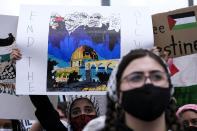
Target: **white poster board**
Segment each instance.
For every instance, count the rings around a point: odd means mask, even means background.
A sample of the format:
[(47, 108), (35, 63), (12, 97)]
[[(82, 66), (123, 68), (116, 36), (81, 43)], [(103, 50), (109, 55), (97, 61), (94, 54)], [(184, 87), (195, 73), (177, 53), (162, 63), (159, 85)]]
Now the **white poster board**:
[[(29, 98), (29, 96), (16, 96), (15, 83), (15, 82), (10, 84), (0, 83), (0, 106), (1, 104), (0, 111), (0, 119), (36, 119), (35, 114), (34, 116), (35, 110), (35, 109)], [(18, 20), (18, 16), (14, 16), (0, 15), (0, 38), (6, 38), (8, 37), (8, 33), (12, 33), (14, 37), (16, 37), (16, 33)], [(5, 47), (0, 46), (0, 54), (6, 54), (11, 53), (13, 45), (9, 46), (3, 46)], [(55, 107), (57, 107), (57, 96), (51, 96), (50, 99), (54, 106)], [(0, 65), (2, 64), (1, 62)]]
[[(113, 66), (109, 67), (112, 69), (119, 58), (118, 57), (112, 60), (106, 59), (108, 61), (86, 62), (89, 64), (80, 67), (86, 69), (82, 71), (74, 66), (76, 63), (73, 59), (69, 59), (70, 64), (70, 68), (60, 68), (66, 72), (59, 72), (62, 74), (57, 76), (59, 70), (57, 71), (57, 66), (53, 67), (52, 73), (56, 72), (55, 79), (63, 84), (65, 88), (59, 88), (59, 84), (55, 83), (47, 87), (47, 68), (49, 64), (46, 60), (49, 60), (49, 51), (54, 52), (57, 48), (61, 48), (63, 52), (68, 52), (73, 49), (69, 45), (62, 45), (60, 41), (58, 46), (51, 51), (50, 41), (58, 39), (58, 37), (49, 39), (49, 36), (54, 33), (50, 30), (56, 29), (60, 30), (66, 28), (69, 36), (76, 30), (81, 31), (79, 28), (81, 24), (85, 29), (90, 29), (90, 33), (93, 29), (91, 28), (95, 26), (95, 30), (99, 32), (98, 28), (103, 29), (103, 25), (108, 27), (107, 33), (110, 32), (115, 32), (115, 36), (119, 32), (117, 41), (119, 42), (119, 57), (123, 56), (132, 49), (139, 48), (151, 48), (153, 44), (152, 21), (149, 9), (142, 7), (117, 8), (111, 7), (76, 7), (54, 6), (41, 6), (21, 5), (17, 36), (17, 45), (21, 50), (23, 58), (17, 62), (17, 71), (16, 86), (17, 94), (46, 94), (51, 95), (60, 94), (67, 95), (86, 94), (97, 95), (106, 93), (102, 86), (93, 90), (90, 90), (89, 85), (85, 84), (88, 89), (86, 92), (86, 88), (78, 89), (76, 85), (74, 86), (69, 91), (70, 85), (68, 87), (68, 77), (66, 73), (70, 70), (78, 72), (79, 79), (85, 83), (89, 80), (92, 80), (95, 84), (99, 79), (93, 79), (93, 75), (89, 78), (83, 78), (83, 72), (86, 72), (86, 76), (88, 73), (87, 68), (90, 68), (90, 75), (92, 70), (93, 69), (98, 70), (100, 65), (104, 64), (102, 68), (106, 68), (107, 62), (111, 62)], [(85, 48), (89, 50), (93, 50), (88, 47), (90, 43), (84, 40), (84, 45), (81, 44), (81, 38), (78, 37), (74, 38), (70, 37), (61, 41), (66, 42), (77, 38), (79, 40), (78, 45), (83, 46), (76, 49), (81, 50)], [(91, 51), (92, 55), (105, 48), (102, 46), (98, 46), (96, 50)], [(92, 25), (92, 19), (94, 24), (97, 18), (102, 21), (97, 25)], [(107, 41), (110, 41), (111, 36), (103, 38)], [(101, 58), (98, 54), (94, 60)], [(76, 61), (78, 65), (82, 62)], [(94, 40), (94, 35), (90, 37)], [(50, 59), (54, 59), (50, 55)], [(58, 89), (54, 90), (58, 85)], [(75, 58), (76, 54), (72, 57)], [(49, 89), (53, 87), (53, 90)], [(106, 54), (104, 57), (109, 55)], [(60, 47), (65, 46), (65, 48)], [(65, 56), (65, 60), (67, 56)]]

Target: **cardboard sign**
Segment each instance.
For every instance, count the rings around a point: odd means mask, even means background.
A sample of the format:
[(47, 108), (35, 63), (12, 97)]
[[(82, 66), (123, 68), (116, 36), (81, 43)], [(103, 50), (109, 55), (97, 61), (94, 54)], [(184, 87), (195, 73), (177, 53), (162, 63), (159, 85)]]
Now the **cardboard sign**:
[(197, 6), (191, 6), (193, 7), (184, 8), (176, 10), (158, 14), (152, 15), (153, 28), (154, 38), (154, 43), (160, 50), (160, 52), (164, 52), (164, 51), (168, 52), (170, 57), (176, 57), (188, 55), (192, 54), (197, 53), (197, 35), (196, 37), (197, 31), (197, 22), (196, 18), (197, 14)]

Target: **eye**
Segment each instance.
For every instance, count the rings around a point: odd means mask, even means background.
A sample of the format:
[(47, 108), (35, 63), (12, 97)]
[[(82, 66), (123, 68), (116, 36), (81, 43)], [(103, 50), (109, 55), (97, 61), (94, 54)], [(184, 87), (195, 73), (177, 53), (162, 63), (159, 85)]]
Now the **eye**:
[(141, 82), (139, 81), (143, 80), (143, 75), (141, 74), (132, 74), (128, 76), (127, 79), (128, 82)]
[(86, 109), (86, 112), (91, 113), (92, 111), (92, 109)]
[(194, 125), (197, 125), (197, 118), (193, 119), (191, 119), (191, 123)]
[(75, 110), (71, 112), (73, 113), (71, 114), (75, 115), (79, 115), (80, 114), (80, 110)]
[(156, 81), (160, 81), (165, 79), (166, 78), (166, 74), (161, 72), (155, 72), (151, 74), (150, 73), (151, 80)]
[(186, 120), (182, 122), (182, 123), (184, 127), (188, 127), (189, 125), (189, 121)]
[(85, 110), (86, 113), (92, 113), (93, 111), (92, 107), (86, 107)]
[(162, 76), (159, 74), (156, 74), (152, 75), (152, 80), (157, 81), (158, 81), (162, 80)]

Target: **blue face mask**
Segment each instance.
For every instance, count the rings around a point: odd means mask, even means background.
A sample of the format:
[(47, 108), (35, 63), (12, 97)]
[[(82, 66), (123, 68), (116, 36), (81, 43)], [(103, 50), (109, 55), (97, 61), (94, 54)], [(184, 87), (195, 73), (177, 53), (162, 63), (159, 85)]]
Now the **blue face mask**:
[(187, 127), (186, 126), (185, 131), (197, 131), (197, 127), (191, 126)]

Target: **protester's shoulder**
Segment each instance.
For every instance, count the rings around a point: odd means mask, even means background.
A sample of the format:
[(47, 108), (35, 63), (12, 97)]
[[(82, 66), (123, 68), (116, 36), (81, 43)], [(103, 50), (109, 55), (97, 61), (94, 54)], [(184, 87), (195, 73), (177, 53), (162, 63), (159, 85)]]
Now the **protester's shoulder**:
[(104, 128), (106, 116), (102, 116), (98, 117), (92, 120), (87, 124), (83, 130), (84, 131), (96, 131), (100, 130)]

